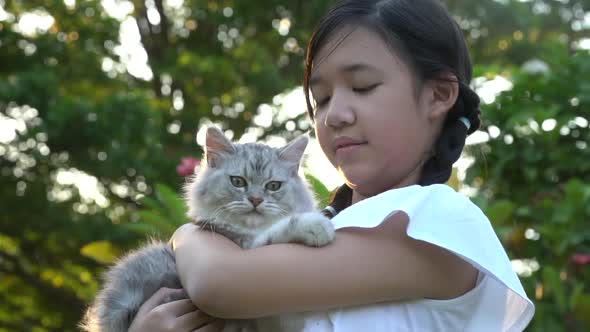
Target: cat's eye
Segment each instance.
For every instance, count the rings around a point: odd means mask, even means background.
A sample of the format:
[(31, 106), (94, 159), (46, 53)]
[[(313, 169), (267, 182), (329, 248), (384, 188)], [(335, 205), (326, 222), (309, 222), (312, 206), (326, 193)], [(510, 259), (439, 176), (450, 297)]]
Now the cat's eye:
[(272, 191), (276, 191), (280, 189), (282, 184), (280, 181), (270, 181), (272, 182), (268, 182), (265, 186), (266, 189)]
[(230, 180), (233, 186), (238, 187), (238, 188), (245, 187), (247, 184), (246, 180), (242, 177), (236, 176), (230, 176)]

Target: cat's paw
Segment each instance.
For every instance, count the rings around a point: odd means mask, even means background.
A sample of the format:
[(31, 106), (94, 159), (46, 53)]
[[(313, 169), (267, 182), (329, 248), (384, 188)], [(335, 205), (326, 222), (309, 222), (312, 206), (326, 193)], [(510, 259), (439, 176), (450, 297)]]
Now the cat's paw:
[(335, 236), (335, 232), (332, 222), (325, 216), (318, 212), (308, 212), (293, 216), (290, 222), (290, 227), (292, 234), (297, 242), (302, 242), (304, 245), (318, 247), (324, 246), (332, 242)]

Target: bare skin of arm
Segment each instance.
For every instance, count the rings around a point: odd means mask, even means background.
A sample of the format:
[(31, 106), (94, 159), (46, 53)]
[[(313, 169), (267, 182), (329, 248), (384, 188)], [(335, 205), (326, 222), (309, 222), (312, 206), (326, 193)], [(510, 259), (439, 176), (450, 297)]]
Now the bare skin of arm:
[(339, 307), (426, 298), (435, 299), (449, 299), (462, 295), (474, 287), (477, 274), (477, 270), (462, 259), (437, 246), (413, 239), (405, 235), (409, 217), (402, 213), (396, 213), (376, 228), (349, 228), (337, 230), (335, 242), (323, 248), (312, 248), (294, 244), (279, 244), (248, 250), (243, 250), (222, 236), (198, 230), (194, 225), (184, 226), (175, 233), (173, 243), (176, 254), (178, 271), (183, 285), (195, 305), (212, 316), (222, 318), (253, 318), (289, 312), (318, 311)]

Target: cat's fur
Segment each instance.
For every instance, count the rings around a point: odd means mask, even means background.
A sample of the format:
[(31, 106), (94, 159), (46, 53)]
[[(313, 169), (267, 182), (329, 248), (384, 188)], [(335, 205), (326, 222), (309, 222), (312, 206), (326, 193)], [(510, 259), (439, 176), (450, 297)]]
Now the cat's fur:
[[(261, 144), (237, 144), (230, 142), (219, 129), (212, 127), (207, 129), (205, 157), (206, 161), (186, 188), (186, 197), (189, 217), (203, 227), (224, 235), (245, 249), (276, 243), (296, 242), (311, 246), (324, 246), (334, 239), (334, 230), (329, 220), (316, 210), (314, 199), (305, 182), (297, 173), (302, 155), (308, 141), (307, 137), (302, 137), (283, 148), (277, 149)], [(168, 243), (157, 241), (151, 243), (123, 257), (105, 275), (104, 287), (88, 310), (81, 325), (82, 330), (90, 332), (126, 332), (141, 305), (161, 287), (182, 288), (176, 270), (174, 255)], [(226, 326), (226, 330), (239, 330), (246, 326), (250, 329), (257, 325), (259, 329), (269, 330), (261, 326), (272, 326), (273, 331), (288, 329), (297, 330), (295, 322), (283, 322), (277, 325), (268, 320), (259, 324), (232, 322)]]

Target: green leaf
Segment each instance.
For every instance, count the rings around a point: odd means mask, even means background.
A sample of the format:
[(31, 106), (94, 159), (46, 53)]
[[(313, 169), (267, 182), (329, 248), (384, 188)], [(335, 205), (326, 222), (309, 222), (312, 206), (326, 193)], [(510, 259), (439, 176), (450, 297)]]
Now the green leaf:
[(157, 210), (161, 208), (161, 204), (159, 203), (155, 200), (147, 196), (146, 196), (142, 198), (140, 202), (144, 207), (151, 209)]
[(584, 284), (582, 283), (576, 283), (570, 297), (569, 303), (569, 307), (574, 309), (577, 305), (579, 301), (582, 301), (582, 299), (584, 288)]
[(96, 241), (87, 244), (83, 246), (80, 250), (81, 255), (91, 258), (100, 263), (107, 264), (113, 263), (117, 258), (120, 254), (120, 250), (111, 243), (107, 241)]
[(139, 211), (140, 218), (140, 222), (145, 223), (154, 227), (158, 235), (167, 236), (172, 234), (177, 227), (174, 220), (169, 219), (163, 216), (156, 211), (144, 211)]
[(136, 223), (125, 223), (120, 226), (131, 231), (139, 235), (146, 236), (153, 236), (157, 234), (158, 232), (156, 228), (152, 225), (145, 223), (138, 222)]
[(590, 294), (584, 294), (579, 296), (576, 302), (576, 306), (573, 309), (574, 316), (583, 323), (586, 328), (590, 330)]
[(563, 313), (567, 311), (567, 303), (565, 291), (561, 280), (558, 272), (554, 268), (549, 266), (543, 269), (543, 277), (549, 289), (547, 290), (553, 294), (556, 300), (557, 307), (559, 311)]
[(187, 218), (186, 214), (187, 212), (187, 208), (184, 200), (180, 198), (178, 194), (169, 187), (160, 183), (155, 185), (156, 195), (160, 201), (164, 204), (164, 208), (167, 213), (166, 213), (171, 219), (175, 225), (179, 226), (186, 223)]
[(487, 209), (486, 212), (489, 218), (495, 226), (505, 225), (510, 222), (514, 211), (515, 211), (516, 206), (513, 202), (506, 200), (499, 200), (490, 205)]
[(310, 185), (318, 201), (319, 208), (322, 208), (328, 205), (329, 199), (331, 193), (323, 183), (318, 179), (309, 173), (305, 173), (305, 177)]
[(566, 185), (565, 190), (567, 198), (576, 206), (581, 206), (584, 202), (586, 197), (585, 192), (585, 187), (583, 182), (578, 179), (571, 179)]

